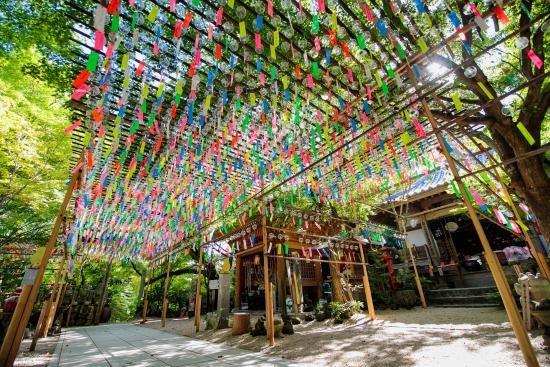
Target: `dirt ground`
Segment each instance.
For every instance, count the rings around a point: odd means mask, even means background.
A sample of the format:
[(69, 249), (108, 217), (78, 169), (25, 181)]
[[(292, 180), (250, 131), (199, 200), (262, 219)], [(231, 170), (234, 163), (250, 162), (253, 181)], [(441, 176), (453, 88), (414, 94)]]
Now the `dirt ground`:
[[(420, 366), (424, 367), (473, 366), (524, 366), (523, 358), (503, 310), (492, 308), (441, 308), (431, 307), (427, 309), (416, 308), (412, 310), (387, 310), (377, 312), (377, 320), (371, 322), (363, 315), (356, 315), (344, 324), (335, 324), (331, 321), (318, 322), (313, 321), (295, 325), (295, 334), (276, 339), (275, 347), (268, 347), (265, 337), (253, 337), (248, 334), (237, 336), (231, 336), (231, 329), (202, 331), (195, 334), (193, 320), (185, 319), (168, 320), (165, 328), (161, 328), (160, 321), (151, 319), (145, 326), (173, 333), (256, 351), (318, 366), (351, 367), (393, 367)], [(535, 349), (541, 366), (550, 366), (550, 337), (544, 337), (541, 329), (531, 332), (531, 340)], [(204, 321), (201, 326), (201, 331), (205, 326)]]
[(43, 367), (47, 366), (54, 353), (59, 337), (58, 335), (50, 337), (39, 339), (35, 351), (31, 352), (28, 351), (32, 339), (24, 339), (21, 344), (17, 357), (14, 363), (14, 367)]

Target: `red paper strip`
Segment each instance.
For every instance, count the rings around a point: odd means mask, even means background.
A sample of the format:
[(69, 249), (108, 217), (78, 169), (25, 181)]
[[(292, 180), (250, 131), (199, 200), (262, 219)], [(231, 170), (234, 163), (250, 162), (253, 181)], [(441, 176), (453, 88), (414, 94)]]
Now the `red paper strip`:
[(135, 75), (141, 76), (144, 69), (145, 65), (144, 61), (141, 61), (138, 65), (138, 66), (135, 73), (137, 74)]
[(107, 12), (110, 14), (114, 14), (115, 12), (118, 8), (120, 4), (120, 1), (118, 0), (111, 0), (111, 1), (107, 7)]
[(192, 19), (193, 14), (191, 13), (187, 13), (185, 18), (183, 22), (183, 27), (184, 29), (188, 28)]
[(73, 82), (72, 85), (73, 87), (78, 89), (82, 87), (86, 82), (90, 76), (91, 74), (88, 70), (84, 69), (77, 77)]
[(498, 6), (496, 8), (495, 6), (494, 12), (497, 17), (502, 24), (505, 25), (510, 21), (502, 8), (503, 7)]

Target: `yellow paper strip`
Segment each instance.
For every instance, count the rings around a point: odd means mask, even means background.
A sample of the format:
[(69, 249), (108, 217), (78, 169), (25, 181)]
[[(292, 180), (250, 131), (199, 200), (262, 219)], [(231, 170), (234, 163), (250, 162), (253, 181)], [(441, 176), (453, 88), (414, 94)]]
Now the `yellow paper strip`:
[(521, 133), (529, 144), (532, 145), (535, 143), (535, 139), (533, 137), (526, 128), (522, 122), (519, 122), (516, 126)]
[(490, 100), (494, 99), (494, 97), (491, 93), (486, 87), (483, 83), (479, 82), (478, 81), (478, 85), (483, 91), (487, 96)]

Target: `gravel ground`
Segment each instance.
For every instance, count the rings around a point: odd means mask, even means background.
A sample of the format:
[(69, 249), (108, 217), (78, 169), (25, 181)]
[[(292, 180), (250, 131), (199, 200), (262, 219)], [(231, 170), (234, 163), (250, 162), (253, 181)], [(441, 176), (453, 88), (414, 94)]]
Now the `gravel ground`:
[[(379, 311), (375, 322), (369, 322), (364, 315), (356, 315), (344, 324), (334, 324), (330, 321), (319, 322), (315, 321), (295, 325), (295, 334), (278, 339), (274, 347), (267, 346), (265, 337), (252, 337), (248, 334), (237, 336), (231, 336), (231, 329), (194, 333), (193, 320), (168, 320), (164, 331), (211, 341), (282, 357), (319, 366), (350, 367), (401, 367), (412, 366), (433, 367), (450, 366), (497, 366), (501, 367), (516, 366), (524, 366), (523, 358), (503, 310), (491, 308), (474, 309), (470, 308), (441, 308), (431, 307), (427, 309), (417, 308), (410, 310), (391, 310)], [(534, 330), (531, 334), (531, 340), (537, 354), (541, 366), (550, 366), (550, 337), (544, 338), (542, 330)], [(160, 320), (151, 320), (144, 327), (161, 329)]]
[(47, 366), (55, 350), (59, 337), (57, 336), (50, 337), (39, 339), (35, 351), (31, 352), (28, 351), (32, 339), (24, 339), (21, 344), (18, 355), (13, 366), (20, 367), (43, 367)]

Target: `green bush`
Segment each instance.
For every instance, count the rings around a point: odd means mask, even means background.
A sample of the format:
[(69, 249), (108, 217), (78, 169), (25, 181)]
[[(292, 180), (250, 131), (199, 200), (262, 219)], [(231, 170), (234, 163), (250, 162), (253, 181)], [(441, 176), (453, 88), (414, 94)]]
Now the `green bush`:
[(329, 303), (329, 308), (331, 317), (333, 317), (336, 323), (341, 323), (345, 320), (350, 318), (353, 314), (361, 311), (363, 304), (361, 301), (348, 301), (343, 303), (333, 302)]

